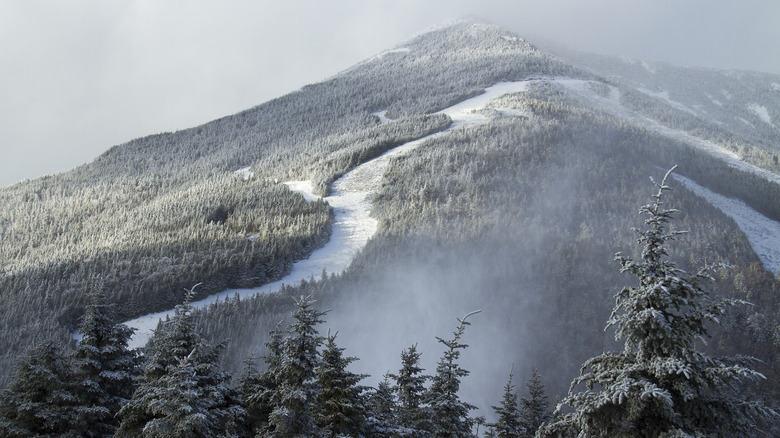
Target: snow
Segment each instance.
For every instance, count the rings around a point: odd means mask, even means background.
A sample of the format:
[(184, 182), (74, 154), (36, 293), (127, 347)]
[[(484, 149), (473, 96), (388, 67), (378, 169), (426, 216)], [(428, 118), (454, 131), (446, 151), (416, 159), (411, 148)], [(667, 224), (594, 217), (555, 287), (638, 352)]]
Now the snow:
[(251, 170), (251, 166), (248, 166), (234, 171), (235, 174), (241, 176), (244, 180), (248, 180), (254, 176), (254, 174)]
[(407, 47), (401, 47), (403, 48), (398, 48), (384, 51), (375, 56), (378, 59), (384, 58), (383, 57), (388, 54), (399, 53), (407, 53), (411, 51), (411, 49)]
[(671, 106), (677, 109), (696, 115), (696, 112), (687, 107), (683, 104), (679, 102), (672, 100), (666, 90), (654, 91), (642, 88), (637, 88), (637, 90), (652, 97), (654, 97), (665, 101)]
[(761, 105), (754, 103), (750, 104), (747, 108), (758, 116), (765, 122), (772, 125), (772, 121), (767, 108)]
[(780, 91), (780, 83), (772, 83), (771, 86), (774, 91)]
[(744, 233), (752, 247), (759, 257), (766, 269), (776, 275), (780, 269), (780, 223), (764, 216), (740, 200), (723, 196), (699, 185), (691, 179), (673, 173), (673, 177), (694, 193), (706, 199), (707, 201), (733, 219)]
[(392, 120), (386, 117), (387, 110), (382, 110), (384, 111), (380, 111), (372, 113), (372, 114), (376, 116), (380, 119), (380, 123), (382, 124), (386, 124), (387, 123), (392, 122)]
[[(323, 247), (314, 251), (309, 258), (295, 263), (290, 274), (279, 281), (250, 289), (229, 289), (192, 304), (197, 309), (236, 295), (246, 299), (257, 294), (279, 291), (283, 284), (294, 285), (302, 280), (319, 279), (324, 269), (329, 273), (342, 273), (377, 230), (377, 221), (370, 216), (371, 206), (370, 195), (377, 190), (385, 170), (392, 159), (409, 153), (428, 139), (445, 135), (455, 129), (461, 129), (489, 122), (490, 112), (479, 111), (490, 101), (506, 94), (526, 91), (531, 83), (549, 81), (560, 84), (576, 98), (589, 102), (604, 111), (648, 129), (699, 147), (743, 170), (759, 174), (771, 181), (780, 183), (780, 177), (764, 170), (743, 162), (734, 154), (716, 144), (664, 126), (621, 105), (619, 89), (610, 85), (606, 94), (595, 92), (605, 84), (579, 79), (551, 78), (512, 82), (502, 82), (488, 88), (481, 94), (438, 112), (447, 115), (454, 121), (449, 128), (399, 146), (374, 159), (360, 165), (335, 182), (329, 197), (324, 198), (333, 208), (335, 216), (330, 239)], [(686, 178), (675, 175), (678, 180), (733, 218), (744, 233), (767, 269), (776, 273), (780, 267), (780, 224), (759, 214), (740, 201), (716, 194)], [(173, 315), (172, 310), (142, 316), (124, 324), (137, 329), (129, 344), (132, 349), (145, 345), (160, 320)], [(290, 181), (285, 183), (291, 190), (302, 194), (308, 202), (317, 200), (310, 181)], [(524, 115), (517, 110), (501, 108), (500, 113), (512, 115)], [(243, 176), (249, 168), (238, 170)], [(384, 112), (375, 113), (382, 120)]]
[[(372, 160), (362, 164), (346, 174), (334, 183), (329, 197), (324, 198), (334, 210), (334, 220), (329, 241), (321, 248), (314, 251), (309, 258), (295, 263), (290, 273), (281, 280), (255, 288), (247, 289), (229, 289), (190, 304), (195, 308), (201, 308), (237, 295), (244, 299), (259, 294), (278, 291), (284, 285), (294, 285), (303, 280), (319, 279), (324, 269), (328, 273), (342, 273), (377, 230), (377, 221), (370, 216), (371, 205), (370, 197), (378, 188), (385, 170), (392, 159), (406, 154), (430, 138), (445, 135), (453, 129), (487, 122), (489, 117), (475, 112), (492, 99), (511, 93), (525, 90), (529, 82), (509, 83), (500, 83), (486, 89), (484, 93), (441, 111), (452, 118), (453, 124), (447, 129), (401, 145)], [(124, 323), (137, 330), (128, 344), (131, 349), (143, 347), (151, 336), (159, 321), (173, 316), (174, 309), (142, 316)], [(320, 199), (315, 195), (310, 181), (290, 181), (284, 183), (291, 190), (302, 194), (308, 202)]]

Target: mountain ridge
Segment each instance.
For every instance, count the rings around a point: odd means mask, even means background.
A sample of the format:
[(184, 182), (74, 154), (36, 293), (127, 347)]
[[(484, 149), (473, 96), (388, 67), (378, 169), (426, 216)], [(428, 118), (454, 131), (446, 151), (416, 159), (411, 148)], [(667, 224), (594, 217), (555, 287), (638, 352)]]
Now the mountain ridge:
[[(393, 147), (450, 126), (450, 117), (431, 114), (501, 81), (540, 79), (525, 92), (506, 95), (484, 112), (490, 122), (425, 142), (411, 155), (392, 160), (372, 201), (378, 232), (343, 275), (289, 287), (277, 295), (219, 303), (198, 314), (200, 328), (211, 337), (232, 339), (226, 361), (237, 365), (249, 350), (261, 348), (270, 324), (290, 309), (288, 296), (313, 293), (335, 309), (330, 322), (342, 331), (345, 346), (360, 351), (372, 373), (392, 367), (399, 350), (415, 342), (411, 334), (440, 333), (453, 317), (482, 306), (490, 317), (473, 336), (476, 355), (494, 354), (496, 364), (467, 362), (480, 369), (479, 386), (494, 389), (504, 382), (505, 365), (515, 362), (522, 373), (539, 364), (550, 374), (569, 376), (587, 354), (613, 345), (600, 329), (622, 279), (610, 260), (613, 253), (631, 249), (630, 219), (645, 192), (646, 177), (679, 163), (681, 174), (724, 194), (736, 195), (777, 221), (780, 217), (778, 185), (734, 168), (707, 153), (577, 100), (572, 89), (545, 78), (581, 79), (588, 93), (608, 93), (612, 86), (621, 91), (619, 99), (641, 115), (720, 144), (749, 161), (776, 172), (771, 131), (750, 133), (725, 126), (713, 133), (713, 124), (651, 95), (538, 50), (500, 27), (462, 23), (410, 39), (410, 51), (397, 51), (248, 110), (189, 129), (133, 140), (66, 174), (39, 179), (0, 190), (2, 234), (2, 323), (7, 365), (25, 345), (47, 338), (65, 344), (85, 304), (85, 289), (103, 289), (125, 318), (178, 304), (192, 285), (203, 281), (202, 296), (238, 285), (254, 286), (277, 279), (328, 239), (333, 215), (325, 203), (309, 203), (276, 181), (309, 179), (323, 196), (337, 177)], [(734, 222), (681, 186), (672, 201), (684, 212), (680, 225), (692, 229), (689, 245), (671, 255), (686, 265), (705, 260), (737, 266), (733, 277), (717, 277), (716, 291), (750, 299), (759, 305), (727, 321), (731, 331), (717, 342), (729, 349), (771, 360), (777, 353), (776, 284)], [(751, 81), (729, 91), (739, 108), (750, 102)], [(670, 89), (666, 96), (689, 107), (708, 97), (686, 100)], [(772, 120), (780, 120), (771, 102), (758, 101)], [(554, 381), (547, 385), (557, 394), (568, 382)], [(494, 392), (475, 394), (485, 406)], [(249, 165), (254, 177), (233, 174)], [(384, 125), (377, 112), (382, 110), (394, 122)]]

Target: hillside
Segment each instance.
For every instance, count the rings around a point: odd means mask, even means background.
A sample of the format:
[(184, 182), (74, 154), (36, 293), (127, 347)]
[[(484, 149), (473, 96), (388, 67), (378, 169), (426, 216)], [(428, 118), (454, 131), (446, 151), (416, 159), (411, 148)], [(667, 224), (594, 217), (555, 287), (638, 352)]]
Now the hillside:
[[(371, 383), (398, 369), (400, 351), (418, 342), (428, 371), (440, 351), (434, 338), (450, 332), (456, 316), (481, 308), (464, 340), (471, 346), (462, 359), (472, 375), (464, 384), (463, 397), (483, 408), (495, 404), (512, 363), (519, 377), (538, 367), (553, 398), (564, 393), (583, 360), (614, 345), (612, 332), (602, 332), (617, 292), (630, 280), (621, 275), (613, 254), (635, 252), (636, 211), (652, 190), (648, 180), (679, 164), (678, 174), (718, 194), (736, 198), (774, 222), (780, 221), (777, 152), (780, 112), (780, 77), (748, 72), (721, 72), (617, 60), (559, 50), (543, 51), (499, 27), (464, 22), (418, 36), (329, 79), (248, 110), (191, 129), (133, 140), (70, 172), (21, 183), (1, 190), (0, 301), (3, 383), (16, 355), (29, 345), (45, 339), (68, 345), (90, 290), (103, 289), (124, 320), (171, 307), (184, 299), (184, 289), (201, 282), (198, 299), (226, 289), (260, 286), (284, 278), (294, 264), (329, 242), (336, 216), (328, 202), (308, 200), (280, 182), (309, 180), (318, 196), (330, 195), (339, 177), (391, 149), (438, 132), (410, 150), (388, 160), (369, 198), (377, 230), (343, 273), (289, 287), (278, 293), (219, 302), (196, 313), (198, 326), (213, 340), (230, 339), (223, 364), (234, 372), (251, 351), (262, 351), (267, 332), (292, 309), (291, 296), (314, 294), (348, 353), (362, 358), (354, 367), (373, 375)], [(717, 295), (747, 299), (755, 304), (732, 314), (707, 348), (719, 351), (755, 355), (765, 362), (758, 367), (769, 379), (759, 392), (769, 400), (777, 400), (778, 306), (775, 272), (769, 272), (736, 221), (679, 182), (669, 200), (680, 211), (674, 227), (691, 231), (676, 242), (671, 258), (690, 270), (706, 263), (718, 267), (713, 289)], [(522, 82), (523, 87), (488, 102), (474, 115), (480, 123), (452, 123), (457, 117), (439, 111), (479, 95), (487, 88), (501, 82)]]

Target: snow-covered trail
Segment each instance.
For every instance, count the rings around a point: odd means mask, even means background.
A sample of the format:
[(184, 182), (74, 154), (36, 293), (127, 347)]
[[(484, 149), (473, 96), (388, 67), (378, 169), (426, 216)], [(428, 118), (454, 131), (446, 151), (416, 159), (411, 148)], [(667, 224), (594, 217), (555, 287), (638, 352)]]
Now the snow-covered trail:
[(739, 199), (729, 198), (714, 192), (681, 175), (673, 174), (673, 178), (681, 183), (687, 188), (699, 196), (703, 197), (711, 204), (733, 219), (746, 236), (751, 246), (758, 256), (766, 269), (776, 275), (780, 269), (780, 223), (764, 216), (750, 207)]
[[(477, 125), (489, 121), (488, 117), (474, 112), (491, 100), (508, 93), (525, 91), (529, 81), (500, 83), (486, 89), (484, 93), (440, 111), (454, 120), (450, 128), (401, 145), (372, 160), (358, 166), (336, 181), (333, 185), (330, 196), (324, 198), (334, 210), (331, 239), (322, 247), (314, 251), (309, 258), (295, 263), (290, 273), (281, 280), (252, 289), (229, 289), (190, 304), (195, 308), (201, 308), (236, 295), (245, 299), (258, 294), (278, 291), (283, 284), (292, 285), (298, 284), (301, 280), (320, 279), (323, 269), (328, 273), (342, 273), (377, 230), (377, 221), (370, 217), (371, 204), (368, 197), (377, 190), (383, 174), (391, 159), (408, 153), (426, 140), (443, 135), (458, 127)], [(144, 347), (160, 320), (174, 315), (174, 309), (137, 317), (124, 323), (136, 331), (129, 343), (130, 348)], [(317, 199), (309, 181), (293, 181), (285, 183), (290, 189), (302, 194), (309, 202)], [(380, 117), (383, 123), (393, 123), (382, 112)]]

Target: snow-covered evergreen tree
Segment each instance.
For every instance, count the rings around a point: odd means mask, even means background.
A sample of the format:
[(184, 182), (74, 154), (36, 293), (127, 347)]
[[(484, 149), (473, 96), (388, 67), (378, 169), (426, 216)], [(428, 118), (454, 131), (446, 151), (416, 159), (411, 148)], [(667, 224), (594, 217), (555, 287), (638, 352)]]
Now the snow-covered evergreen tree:
[(338, 347), (335, 342), (336, 335), (328, 335), (325, 346), (322, 352), (321, 362), (316, 371), (316, 380), (318, 387), (318, 409), (316, 413), (316, 421), (323, 436), (335, 438), (340, 436), (349, 437), (358, 437), (367, 435), (367, 428), (368, 410), (364, 393), (367, 388), (358, 383), (368, 375), (356, 374), (347, 370), (348, 365), (358, 358), (343, 356), (343, 348)]
[(318, 349), (325, 339), (319, 335), (315, 326), (323, 322), (322, 316), (326, 313), (313, 308), (314, 301), (307, 297), (301, 297), (296, 303), (297, 309), (292, 315), (295, 321), (288, 329), (289, 335), (283, 341), (281, 363), (276, 372), (275, 378), (278, 385), (272, 396), (271, 404), (274, 408), (269, 417), (269, 429), (265, 436), (284, 438), (292, 438), (304, 436), (313, 437), (321, 436), (313, 417), (316, 410), (317, 396), (315, 377), (315, 371), (320, 362)]
[(376, 388), (371, 390), (368, 396), (368, 403), (370, 415), (368, 419), (368, 427), (370, 432), (369, 436), (384, 437), (389, 437), (398, 436), (398, 423), (397, 414), (398, 408), (393, 384), (391, 383), (389, 374), (385, 374), (383, 380), (379, 382)]
[(530, 396), (521, 398), (520, 414), (521, 423), (521, 427), (524, 431), (525, 436), (533, 437), (542, 424), (550, 420), (551, 414), (547, 397), (538, 370), (534, 367), (530, 381), (526, 384)]
[[(585, 362), (580, 376), (574, 379), (569, 394), (556, 408), (556, 419), (540, 431), (542, 436), (632, 437), (710, 436), (714, 435), (749, 436), (755, 432), (756, 421), (775, 414), (760, 403), (744, 400), (735, 391), (745, 379), (764, 378), (750, 367), (751, 359), (740, 357), (713, 358), (698, 350), (695, 344), (698, 339), (707, 337), (707, 323), (716, 323), (727, 307), (738, 302), (731, 300), (711, 301), (702, 283), (710, 278), (702, 271), (692, 276), (667, 259), (667, 244), (682, 232), (667, 230), (666, 225), (676, 210), (664, 207), (663, 194), (671, 188), (666, 184), (673, 167), (660, 183), (653, 181), (658, 189), (653, 202), (640, 208), (640, 213), (647, 216), (645, 229), (639, 231), (639, 242), (643, 247), (640, 262), (617, 254), (623, 272), (629, 272), (638, 278), (639, 286), (623, 288), (616, 296), (616, 303), (607, 326), (616, 326), (616, 338), (626, 340), (621, 353), (604, 353)], [(563, 413), (567, 405), (573, 412)]]
[(500, 406), (491, 406), (497, 417), (496, 422), (488, 425), (493, 429), (495, 436), (502, 438), (512, 438), (524, 436), (525, 430), (521, 424), (521, 418), (518, 403), (517, 394), (514, 389), (515, 385), (512, 384), (513, 376), (513, 372), (511, 371), (507, 382), (504, 388), (504, 392)]
[(74, 361), (74, 390), (78, 400), (71, 429), (86, 437), (98, 437), (113, 436), (119, 424), (118, 411), (132, 396), (134, 389), (134, 379), (140, 372), (141, 361), (137, 351), (128, 350), (127, 345), (133, 330), (123, 324), (117, 324), (113, 322), (111, 307), (106, 303), (102, 293), (96, 292), (91, 295), (91, 303), (86, 307), (79, 331), (82, 336), (73, 355)]
[(261, 435), (269, 429), (269, 416), (273, 409), (273, 396), (278, 387), (276, 376), (282, 363), (283, 333), (280, 329), (281, 322), (269, 334), (269, 340), (265, 343), (266, 353), (263, 358), (267, 366), (265, 370), (261, 372), (257, 370), (253, 356), (247, 359), (238, 383), (238, 390), (243, 403), (247, 411), (247, 426), (256, 434)]
[(118, 412), (122, 419), (117, 437), (178, 437), (201, 436), (237, 436), (246, 432), (242, 428), (246, 412), (242, 406), (236, 392), (228, 387), (230, 375), (219, 370), (219, 357), (224, 345), (211, 346), (194, 329), (189, 301), (193, 294), (191, 290), (184, 304), (177, 306), (174, 317), (159, 327), (154, 336), (154, 342), (149, 350), (149, 360), (144, 374), (138, 380), (138, 387), (130, 401)]
[(430, 420), (422, 401), (426, 393), (425, 383), (430, 377), (421, 373), (425, 370), (420, 367), (421, 354), (417, 349), (417, 343), (401, 352), (401, 367), (398, 374), (390, 374), (395, 382), (395, 390), (397, 394), (398, 406), (398, 421), (400, 426), (412, 430), (430, 430)]
[(22, 438), (37, 436), (58, 437), (79, 436), (70, 430), (74, 415), (74, 408), (77, 400), (70, 382), (70, 364), (59, 348), (49, 343), (32, 348), (17, 365), (17, 372), (10, 386), (0, 394), (0, 436), (11, 438)]
[(474, 422), (469, 415), (469, 411), (477, 407), (461, 400), (458, 395), (461, 379), (470, 373), (458, 364), (461, 351), (468, 346), (460, 341), (467, 325), (471, 325), (466, 318), (478, 312), (472, 312), (461, 318), (452, 339), (448, 340), (436, 337), (438, 341), (446, 347), (444, 354), (437, 364), (436, 375), (433, 376), (431, 386), (426, 394), (426, 399), (429, 409), (431, 424), (431, 436), (435, 438), (461, 438), (473, 436), (472, 429)]

